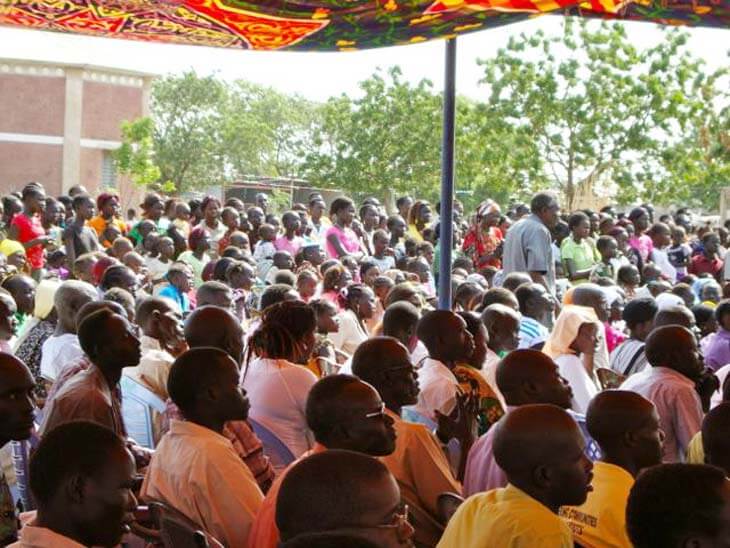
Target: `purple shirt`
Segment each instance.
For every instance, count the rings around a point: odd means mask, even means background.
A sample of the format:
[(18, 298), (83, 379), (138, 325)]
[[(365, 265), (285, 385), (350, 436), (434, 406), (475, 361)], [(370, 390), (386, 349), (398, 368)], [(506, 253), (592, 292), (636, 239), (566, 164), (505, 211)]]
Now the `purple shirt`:
[(721, 327), (708, 342), (704, 357), (704, 361), (706, 365), (716, 371), (725, 365), (730, 364), (730, 332)]
[(669, 368), (663, 367), (649, 367), (643, 371), (631, 376), (621, 385), (620, 389), (633, 391), (647, 398), (655, 405), (659, 418), (660, 425), (665, 434), (663, 453), (663, 462), (667, 463), (684, 461), (689, 443), (693, 436), (700, 430), (703, 416), (700, 398), (696, 392), (694, 382), (682, 374)]

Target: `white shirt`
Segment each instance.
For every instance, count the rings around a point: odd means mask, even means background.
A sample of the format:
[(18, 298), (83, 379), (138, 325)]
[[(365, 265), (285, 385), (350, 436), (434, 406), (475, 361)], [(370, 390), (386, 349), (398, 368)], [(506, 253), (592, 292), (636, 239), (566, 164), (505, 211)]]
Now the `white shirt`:
[(281, 359), (256, 358), (243, 369), (241, 383), (247, 392), (251, 407), (249, 414), (250, 418), (272, 431), (290, 450), (297, 458), (310, 449), (313, 444), (313, 437), (307, 426), (305, 412), (307, 398), (310, 390), (317, 380), (316, 376), (306, 368)]
[(487, 347), (487, 352), (485, 362), (482, 368), (483, 375), (497, 397), (504, 410), (507, 406), (506, 402), (497, 385), (496, 378), (496, 369), (502, 359), (491, 349)]
[(158, 340), (144, 335), (140, 337), (141, 349), (141, 359), (137, 366), (123, 369), (123, 374), (143, 385), (156, 394), (160, 399), (165, 400), (168, 398), (167, 386), (167, 380), (171, 366), (174, 361), (174, 357), (162, 348)]
[(558, 366), (560, 375), (568, 381), (573, 392), (572, 405), (572, 410), (578, 413), (585, 414), (590, 401), (600, 390), (597, 380), (589, 375), (582, 361), (578, 356), (570, 354), (564, 354), (557, 357), (554, 361)]
[(170, 267), (173, 263), (172, 259), (166, 263), (163, 263), (159, 258), (155, 257), (148, 257), (146, 260), (146, 265), (150, 275), (150, 279), (154, 282), (157, 282), (165, 277)]
[(670, 282), (675, 283), (677, 276), (677, 270), (669, 261), (667, 251), (655, 247), (651, 253), (652, 260), (660, 269), (662, 274), (668, 278)]
[(9, 545), (9, 548), (85, 548), (83, 545), (69, 538), (44, 527), (39, 527), (35, 525), (35, 519), (22, 528), (19, 533), (19, 540)]
[(338, 332), (332, 333), (328, 336), (335, 346), (335, 347), (350, 356), (352, 356), (360, 344), (369, 338), (369, 334), (363, 329), (354, 312), (348, 309), (339, 314), (339, 328)]
[(263, 496), (250, 470), (236, 453), (230, 441), (221, 435), (209, 429), (191, 422), (171, 420), (169, 432), (163, 437), (152, 458), (140, 492), (144, 501), (156, 500), (164, 502), (175, 508), (230, 548), (245, 547), (254, 518), (262, 504)]
[(43, 377), (54, 382), (66, 365), (84, 356), (84, 352), (81, 348), (76, 334), (67, 333), (57, 336), (53, 335), (46, 340), (42, 345), (40, 370)]
[(434, 411), (438, 410), (443, 414), (447, 415), (452, 412), (456, 404), (456, 396), (460, 391), (457, 379), (452, 372), (441, 362), (429, 357), (424, 361), (422, 367), (418, 370), (420, 391), (417, 404), (410, 407), (415, 413), (435, 421), (436, 417)]

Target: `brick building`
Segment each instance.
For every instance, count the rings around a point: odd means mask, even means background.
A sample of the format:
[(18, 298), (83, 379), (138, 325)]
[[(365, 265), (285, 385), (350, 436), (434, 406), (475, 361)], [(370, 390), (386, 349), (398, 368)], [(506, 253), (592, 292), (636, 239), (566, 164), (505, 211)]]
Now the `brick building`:
[(128, 183), (116, 176), (110, 152), (120, 145), (120, 123), (148, 114), (149, 96), (153, 75), (94, 66), (7, 59), (0, 58), (0, 102), (2, 113), (0, 117), (0, 193), (18, 190), (27, 182), (35, 180), (44, 184), (49, 195), (58, 196), (76, 184), (81, 184), (94, 194), (105, 188), (115, 188), (122, 196), (122, 204), (131, 204), (135, 193)]

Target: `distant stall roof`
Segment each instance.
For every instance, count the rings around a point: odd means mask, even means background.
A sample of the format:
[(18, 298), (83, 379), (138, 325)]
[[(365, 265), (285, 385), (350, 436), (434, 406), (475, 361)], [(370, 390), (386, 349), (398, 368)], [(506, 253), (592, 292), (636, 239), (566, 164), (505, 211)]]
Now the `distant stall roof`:
[(238, 0), (0, 0), (0, 25), (134, 40), (245, 49), (305, 51), (340, 51), (375, 48), (420, 42), (488, 29), (547, 14), (652, 22), (660, 24), (729, 28), (730, 24), (730, 0), (642, 0), (623, 2), (608, 0), (441, 0), (262, 0), (257, 2)]

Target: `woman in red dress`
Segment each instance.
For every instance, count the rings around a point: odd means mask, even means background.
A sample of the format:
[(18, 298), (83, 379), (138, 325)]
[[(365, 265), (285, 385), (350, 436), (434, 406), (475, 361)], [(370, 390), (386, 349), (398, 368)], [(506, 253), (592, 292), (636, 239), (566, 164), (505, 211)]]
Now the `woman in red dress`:
[(44, 188), (40, 183), (31, 182), (24, 187), (22, 193), (23, 211), (13, 216), (7, 238), (21, 242), (26, 250), (26, 256), (31, 269), (31, 273), (34, 278), (39, 279), (44, 265), (44, 248), (53, 242), (53, 237), (47, 236), (42, 224), (42, 215), (45, 208), (46, 196)]
[(501, 246), (504, 238), (501, 230), (497, 227), (501, 213), (499, 205), (491, 199), (483, 202), (478, 206), (474, 222), (468, 231), (463, 242), (462, 249), (472, 260), (477, 271), (487, 266), (501, 267)]

